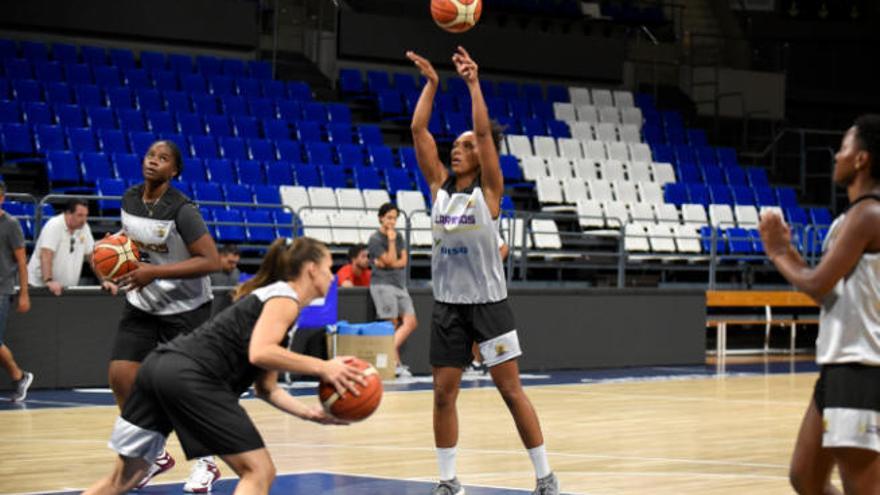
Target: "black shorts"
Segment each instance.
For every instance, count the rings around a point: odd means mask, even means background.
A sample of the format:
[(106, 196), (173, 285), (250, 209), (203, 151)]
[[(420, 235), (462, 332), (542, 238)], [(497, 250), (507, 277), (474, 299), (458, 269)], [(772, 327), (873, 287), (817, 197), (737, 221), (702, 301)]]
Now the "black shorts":
[(123, 425), (118, 422), (111, 439), (113, 448), (124, 455), (139, 457), (138, 446), (159, 443), (144, 440), (159, 436), (166, 437), (172, 430), (176, 432), (186, 457), (190, 459), (211, 455), (230, 455), (263, 448), (264, 443), (254, 424), (239, 403), (239, 396), (217, 378), (212, 376), (188, 356), (173, 352), (160, 352), (149, 355), (139, 370), (131, 396), (125, 403), (121, 417)]
[(114, 343), (111, 360), (120, 360), (140, 362), (144, 360), (149, 353), (161, 343), (168, 342), (178, 335), (188, 333), (195, 329), (211, 317), (212, 305), (211, 300), (193, 310), (172, 315), (157, 315), (141, 310), (126, 301)]
[(815, 386), (813, 398), (817, 409), (823, 417), (824, 429), (822, 447), (848, 447), (861, 448), (880, 452), (880, 367), (853, 363), (841, 364), (823, 365)]
[(478, 343), (486, 365), (490, 367), (517, 357), (521, 354), (513, 313), (507, 300), (492, 303), (480, 304), (451, 304), (435, 301), (432, 314), (431, 327), (430, 362), (434, 366), (464, 367), (473, 361), (472, 346), (474, 342)]

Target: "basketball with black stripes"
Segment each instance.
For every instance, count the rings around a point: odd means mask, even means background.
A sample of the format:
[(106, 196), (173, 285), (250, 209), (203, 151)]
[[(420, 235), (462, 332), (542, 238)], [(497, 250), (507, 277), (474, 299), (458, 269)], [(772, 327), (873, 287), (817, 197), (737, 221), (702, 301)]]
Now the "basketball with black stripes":
[(380, 404), (383, 392), (383, 386), (377, 370), (367, 362), (357, 358), (352, 358), (347, 364), (352, 365), (363, 371), (365, 376), (366, 386), (356, 385), (360, 395), (356, 396), (348, 391), (340, 396), (333, 385), (322, 381), (319, 386), (319, 397), (322, 405), (327, 412), (338, 419), (354, 422), (363, 420), (373, 414)]
[(111, 280), (121, 276), (137, 268), (139, 259), (139, 252), (137, 246), (125, 235), (119, 234), (106, 237), (96, 243), (93, 252), (93, 261), (96, 273), (103, 279)]
[(455, 33), (461, 33), (469, 30), (474, 27), (479, 20), (482, 12), (482, 0), (431, 0), (431, 11), (432, 17), (437, 25), (448, 32)]

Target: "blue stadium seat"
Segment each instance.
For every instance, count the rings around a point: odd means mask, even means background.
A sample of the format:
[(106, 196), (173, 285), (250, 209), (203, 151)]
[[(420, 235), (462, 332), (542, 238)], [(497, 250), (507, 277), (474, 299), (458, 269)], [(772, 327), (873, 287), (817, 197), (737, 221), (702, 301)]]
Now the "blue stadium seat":
[(287, 96), (286, 87), (282, 81), (274, 80), (261, 80), (260, 84), (263, 96), (267, 98), (286, 100)]
[(271, 243), (276, 237), (273, 219), (270, 210), (259, 208), (244, 211), (244, 219), (246, 223), (246, 235), (248, 243), (262, 244)]
[(294, 167), (296, 184), (306, 187), (312, 187), (321, 186), (321, 182), (320, 175), (316, 166), (311, 164), (296, 164)]
[(252, 78), (261, 79), (272, 79), (272, 67), (268, 62), (264, 61), (257, 60), (247, 61), (248, 73)]
[(188, 74), (180, 76), (180, 86), (181, 90), (194, 94), (202, 94), (207, 93), (207, 82), (203, 74)]
[(117, 129), (117, 122), (112, 110), (108, 108), (96, 106), (86, 106), (85, 111), (88, 125), (94, 129)]
[(776, 193), (779, 201), (779, 205), (783, 208), (794, 208), (798, 206), (797, 196), (795, 190), (790, 187), (776, 187)]
[(211, 136), (190, 136), (189, 138), (191, 147), (193, 151), (193, 156), (201, 158), (219, 158), (219, 155), (216, 140)]
[(108, 155), (102, 152), (85, 152), (80, 155), (81, 171), (83, 182), (94, 185), (99, 178), (114, 178), (115, 176)]
[(223, 200), (222, 192), (220, 184), (213, 182), (192, 182), (193, 194), (193, 199), (197, 202), (222, 202)]
[(737, 157), (735, 149), (727, 147), (717, 147), (716, 150), (719, 163), (724, 167), (737, 167), (738, 165)]
[(385, 169), (385, 178), (386, 188), (391, 196), (394, 197), (398, 190), (415, 190), (415, 185), (409, 172), (407, 169), (395, 168)]
[(196, 71), (207, 76), (214, 76), (222, 73), (222, 66), (221, 59), (217, 57), (204, 55), (198, 55), (196, 58)]
[(249, 101), (250, 113), (251, 115), (260, 119), (277, 118), (277, 112), (274, 104), (272, 100), (267, 98), (256, 98)]
[[(237, 184), (225, 183), (222, 187), (224, 193), (225, 201), (232, 203), (244, 203), (251, 206), (254, 202), (253, 192), (250, 185), (242, 184)], [(237, 206), (233, 206), (230, 208), (243, 209), (248, 206), (239, 205)]]
[(255, 79), (238, 79), (236, 82), (237, 91), (239, 95), (250, 97), (263, 97), (260, 81)]
[(133, 69), (135, 65), (134, 55), (132, 51), (128, 49), (117, 49), (109, 49), (110, 63), (120, 69)]
[(356, 69), (348, 69), (342, 68), (339, 73), (339, 87), (340, 91), (343, 96), (357, 96), (365, 93), (365, 87), (361, 72)]
[[(557, 138), (571, 138), (570, 128), (567, 122), (560, 121), (551, 119), (546, 121), (550, 136)], [(541, 120), (540, 116), (538, 119)]]
[[(289, 123), (297, 122), (303, 120), (302, 106), (299, 102), (293, 101), (282, 101), (284, 100), (278, 102), (277, 107), (278, 113), (277, 117)], [(272, 120), (277, 116), (271, 116)]]
[(219, 113), (217, 101), (217, 97), (213, 95), (194, 94), (191, 96), (192, 106), (195, 112), (206, 116), (217, 114)]
[(753, 254), (754, 247), (751, 237), (746, 229), (740, 228), (727, 228), (725, 231), (725, 236), (728, 242), (728, 250), (730, 254), (744, 255), (747, 254)]
[(262, 139), (249, 139), (247, 141), (250, 158), (254, 160), (267, 161), (274, 161), (278, 159), (274, 145), (270, 140)]
[(97, 143), (94, 133), (91, 128), (66, 128), (67, 134), (70, 151), (71, 150), (78, 153), (91, 151), (93, 152), (98, 150)]
[(752, 228), (748, 229), (749, 235), (752, 241), (753, 247), (753, 251), (758, 254), (764, 253), (763, 243), (760, 238), (760, 232), (756, 229)]
[(81, 52), (83, 61), (91, 65), (103, 65), (107, 64), (107, 56), (105, 48), (90, 46), (81, 46)]
[(244, 139), (231, 137), (222, 137), (217, 140), (220, 142), (220, 152), (224, 158), (231, 160), (246, 160), (250, 158), (244, 144)]
[(496, 96), (496, 88), (494, 82), (486, 79), (480, 79), (480, 83), (481, 89), (484, 95), (488, 97)]
[(357, 126), (357, 137), (358, 141), (361, 145), (368, 146), (380, 145), (384, 144), (382, 134), (380, 129), (377, 125), (371, 124), (362, 124)]
[(382, 189), (380, 177), (377, 170), (371, 167), (353, 167), (353, 175), (355, 186), (360, 189)]
[(61, 126), (47, 125), (43, 124), (34, 127), (35, 133), (35, 148), (37, 152), (42, 153), (55, 150), (63, 150), (67, 149), (63, 132)]
[(723, 173), (723, 169), (717, 165), (702, 165), (703, 179), (708, 184), (725, 184), (725, 178)]
[(291, 165), (285, 162), (268, 162), (266, 167), (267, 177), (267, 183), (276, 187), (280, 185), (291, 185), (295, 182)]
[(13, 97), (20, 102), (42, 102), (43, 100), (42, 86), (38, 81), (18, 79), (11, 82)]
[(235, 164), (235, 171), (238, 178), (238, 183), (243, 184), (252, 185), (250, 186), (265, 184), (266, 180), (264, 172), (264, 168), (262, 162), (254, 159), (250, 160), (238, 160)]
[(542, 101), (544, 100), (543, 90), (540, 84), (534, 83), (523, 83), (521, 87), (522, 87), (522, 94), (524, 98), (533, 102)]
[(501, 201), (500, 205), (502, 211), (513, 212), (515, 209), (515, 205), (511, 197), (507, 195), (503, 195)]
[[(471, 129), (469, 118), (471, 118), (464, 113), (448, 113), (444, 115), (445, 123), (445, 128), (444, 128), (446, 135), (454, 138)], [(546, 128), (541, 120), (541, 125), (542, 129), (541, 134), (546, 134)]]
[(59, 151), (49, 151), (46, 155), (46, 170), (50, 188), (54, 189), (59, 185), (70, 185), (80, 183), (81, 178), (77, 159), (74, 153), (67, 151)]
[(679, 179), (680, 182), (689, 183), (700, 183), (704, 182), (699, 169), (696, 165), (690, 164), (684, 164), (677, 167), (676, 175)]
[(139, 182), (143, 180), (141, 155), (137, 154), (120, 154), (112, 154), (112, 159), (116, 173), (116, 177), (128, 181), (134, 181)]
[[(707, 137), (705, 131), (701, 129), (687, 129), (686, 133), (687, 135), (687, 140), (690, 145), (697, 148), (706, 147), (708, 143)], [(713, 156), (713, 164), (715, 160)]]
[(121, 73), (116, 67), (110, 66), (100, 66), (92, 65), (92, 76), (96, 85), (105, 89), (120, 86), (122, 83)]
[(246, 76), (246, 68), (244, 62), (240, 60), (234, 59), (225, 58), (221, 60), (221, 72), (227, 76), (230, 76), (238, 78)]
[(304, 145), (305, 153), (308, 163), (315, 164), (329, 164), (333, 163), (333, 155), (331, 145), (321, 142), (305, 142)]
[(548, 85), (546, 88), (547, 92), (547, 96), (546, 100), (550, 102), (570, 102), (570, 97), (569, 92), (567, 87), (560, 85)]
[(321, 173), (323, 186), (333, 188), (343, 188), (348, 187), (348, 180), (346, 176), (344, 168), (338, 165), (329, 164), (319, 167)]
[(64, 77), (61, 64), (57, 62), (43, 62), (34, 64), (35, 79), (43, 83), (64, 81)]
[(397, 149), (398, 160), (399, 164), (402, 168), (407, 168), (413, 170), (418, 169), (417, 157), (414, 148), (409, 146), (402, 146)]
[(205, 135), (205, 125), (201, 116), (197, 114), (185, 113), (178, 113), (176, 116), (178, 130), (181, 134), (191, 136), (198, 136)]
[(714, 229), (715, 236), (715, 245), (716, 253), (721, 254), (726, 254), (727, 250), (727, 245), (724, 234), (720, 229), (715, 229), (709, 226), (702, 226), (700, 229), (701, 245), (703, 252), (707, 253), (711, 252), (712, 246), (712, 235)]
[[(129, 148), (131, 152), (139, 157), (145, 155), (152, 143), (156, 141), (156, 137), (152, 132), (144, 131), (128, 132), (129, 142)], [(184, 152), (185, 156), (190, 153)]]
[(4, 153), (13, 153), (30, 154), (35, 151), (33, 141), (32, 131), (30, 126), (26, 124), (10, 123), (0, 123), (0, 150)]
[(22, 114), (20, 104), (15, 101), (10, 101), (0, 100), (0, 123), (18, 123), (22, 122)]
[[(246, 241), (247, 237), (244, 225), (235, 224), (237, 225), (216, 225), (217, 239), (221, 243), (242, 243)], [(230, 222), (243, 223), (243, 217), (240, 211), (236, 209), (234, 210), (214, 210), (215, 221), (220, 222)]]
[(303, 160), (303, 152), (301, 143), (297, 141), (276, 141), (275, 144), (280, 160), (296, 163), (301, 163)]
[(65, 79), (68, 84), (75, 85), (84, 85), (91, 86), (94, 82), (90, 67), (85, 64), (69, 64), (64, 66)]
[(152, 74), (155, 89), (164, 92), (176, 92), (180, 90), (177, 73), (172, 71), (157, 71)]
[(23, 79), (28, 80), (33, 79), (33, 68), (31, 63), (23, 59), (7, 59), (3, 61), (3, 70), (7, 78), (14, 79)]
[(362, 166), (365, 165), (365, 155), (363, 147), (356, 144), (346, 143), (335, 145), (335, 149), (338, 163), (346, 167)]
[(653, 159), (655, 162), (659, 162), (672, 163), (676, 161), (675, 151), (671, 145), (661, 144), (651, 145)]
[(175, 123), (170, 112), (162, 111), (146, 111), (148, 127), (154, 133), (173, 133), (178, 131)]
[(389, 75), (387, 72), (379, 70), (368, 70), (366, 73), (367, 85), (368, 91), (375, 94), (387, 90), (392, 89), (389, 80)]
[(78, 50), (75, 45), (66, 43), (56, 43), (51, 44), (52, 59), (62, 63), (78, 63)]
[(822, 207), (815, 207), (809, 209), (810, 216), (812, 223), (816, 226), (820, 226), (829, 227), (833, 221), (830, 211), (826, 208)]
[[(469, 91), (465, 82), (461, 79), (457, 77), (453, 77), (446, 80), (448, 92), (456, 95), (465, 96), (469, 95)], [(488, 95), (484, 94), (484, 98), (489, 97), (494, 95)]]
[(367, 158), (374, 168), (380, 169), (385, 169), (394, 168), (394, 158), (391, 149), (388, 147), (383, 145), (381, 146), (367, 146)]
[(141, 69), (131, 69), (123, 71), (124, 84), (129, 88), (133, 90), (149, 89), (153, 88), (152, 82), (145, 71)]
[(531, 114), (536, 117), (541, 118), (547, 121), (551, 121), (555, 120), (555, 115), (552, 103), (541, 100), (530, 100)]
[(268, 139), (277, 140), (289, 140), (292, 138), (290, 129), (284, 120), (274, 119), (267, 119), (262, 121), (263, 136)]
[(310, 121), (301, 121), (296, 123), (297, 138), (305, 143), (312, 142), (322, 142), (321, 127), (319, 123)]
[(124, 109), (130, 109), (135, 108), (135, 101), (131, 90), (126, 87), (114, 87), (106, 89), (107, 98), (109, 102), (109, 106), (117, 110)]
[(383, 90), (377, 94), (376, 99), (380, 117), (384, 119), (392, 119), (401, 118), (405, 113), (404, 106), (403, 106), (401, 94), (395, 90)]
[[(282, 203), (278, 185), (255, 185), (253, 188), (256, 204), (270, 204), (277, 205)], [(292, 183), (292, 179), (288, 182), (286, 184)]]
[(187, 156), (188, 146), (188, 141), (186, 137), (180, 134), (172, 133), (164, 133), (158, 135), (158, 138), (162, 140), (169, 141), (177, 145), (185, 159), (189, 159), (193, 156)]
[(511, 81), (499, 81), (497, 85), (497, 96), (507, 99), (512, 100), (519, 99), (521, 95), (520, 92), (520, 87), (518, 83)]
[(164, 109), (164, 103), (162, 98), (157, 90), (148, 88), (142, 88), (135, 91), (135, 99), (137, 108), (143, 111), (160, 111)]
[(747, 186), (747, 178), (742, 168), (738, 166), (733, 167), (722, 167), (726, 175), (727, 183), (732, 186)]
[[(273, 213), (275, 220), (277, 232), (279, 237), (285, 237), (290, 238), (293, 234), (292, 230), (294, 221), (293, 214), (287, 211), (279, 210), (275, 210)], [(297, 233), (301, 235), (301, 232)]]
[(169, 111), (176, 114), (181, 113), (188, 113), (192, 111), (190, 99), (188, 94), (180, 91), (165, 91), (162, 93), (165, 103), (165, 108)]
[[(65, 104), (69, 104), (73, 103), (72, 93), (69, 84), (62, 82), (57, 82), (53, 83), (48, 83), (44, 85), (45, 98), (47, 102), (54, 105)], [(0, 84), (0, 100), (8, 99), (7, 97), (10, 93), (3, 88), (3, 84), (7, 82), (4, 80)]]
[(664, 202), (673, 204), (680, 208), (683, 203), (688, 203), (688, 196), (685, 184), (679, 183), (668, 183), (663, 186), (664, 194)]
[(709, 190), (712, 204), (726, 204), (731, 206), (735, 204), (733, 196), (729, 187), (723, 184), (709, 184)]
[(133, 109), (117, 109), (116, 114), (119, 125), (120, 128), (129, 132), (140, 131), (147, 131), (145, 122), (143, 117), (143, 113), (139, 110)]
[(793, 226), (796, 225), (802, 228), (810, 224), (810, 222), (806, 211), (802, 208), (798, 206), (789, 207), (782, 205), (783, 210), (788, 223)]
[(205, 159), (205, 166), (207, 173), (208, 181), (218, 184), (227, 184), (236, 183), (232, 167), (232, 161), (228, 156), (227, 158), (217, 159)]
[(18, 56), (18, 48), (16, 42), (12, 40), (6, 39), (0, 39), (0, 61), (9, 58), (14, 58)]
[(50, 107), (46, 104), (41, 102), (25, 102), (23, 105), (23, 110), (22, 115), (25, 122), (31, 125), (37, 125), (41, 124), (50, 125), (55, 123)]
[(710, 200), (708, 188), (703, 183), (686, 183), (690, 203), (694, 203), (701, 204), (706, 207), (710, 204)]
[[(96, 194), (100, 196), (117, 196), (121, 197), (124, 193), (126, 189), (126, 182), (122, 179), (100, 177), (96, 179)], [(118, 200), (111, 200), (103, 199), (98, 201), (98, 207), (101, 212), (113, 212), (118, 211), (121, 207), (121, 202)]]
[(181, 176), (178, 178), (189, 183), (202, 182), (206, 182), (210, 180), (207, 175), (206, 169), (205, 160), (198, 158), (187, 158), (185, 162)]
[(350, 124), (346, 123), (331, 123), (326, 125), (326, 130), (329, 141), (336, 144), (351, 144), (352, 140), (353, 130)]
[(246, 97), (234, 95), (227, 95), (220, 97), (220, 103), (223, 114), (233, 118), (249, 116), (249, 109), (247, 103)]
[(242, 115), (237, 115), (232, 118), (234, 131), (236, 136), (241, 138), (250, 139), (261, 138), (256, 118)]
[(163, 53), (151, 51), (140, 51), (140, 63), (141, 67), (150, 72), (166, 70), (167, 66), (166, 61), (165, 54)]
[(760, 187), (769, 187), (769, 181), (767, 177), (766, 171), (762, 168), (756, 167), (747, 167), (746, 170), (746, 174), (749, 180), (750, 185), (755, 188)]
[(412, 74), (404, 73), (394, 73), (392, 76), (393, 87), (398, 91), (402, 93), (416, 93), (420, 91), (419, 83)]
[(514, 118), (522, 120), (535, 117), (532, 113), (531, 106), (529, 102), (525, 100), (516, 99), (514, 100), (508, 100), (508, 106), (510, 111), (510, 115)]
[(224, 115), (205, 115), (204, 118), (207, 134), (217, 138), (229, 137), (233, 135), (232, 129), (228, 117)]
[(208, 82), (208, 89), (210, 93), (216, 96), (223, 97), (235, 94), (235, 89), (233, 85), (233, 81), (230, 77), (224, 76), (213, 76)]
[(327, 103), (326, 108), (330, 122), (343, 124), (345, 123), (350, 124), (352, 120), (350, 108), (347, 105), (338, 103)]
[(696, 152), (696, 160), (699, 165), (703, 167), (712, 166), (718, 166), (718, 162), (715, 149), (711, 147), (707, 146), (701, 146), (695, 148)]
[(214, 206), (200, 206), (199, 211), (206, 224), (209, 233), (216, 241), (218, 238), (217, 227), (215, 224), (214, 213), (215, 209), (220, 209)]
[(78, 85), (73, 87), (76, 103), (85, 108), (90, 107), (100, 107), (104, 105), (105, 100), (103, 95), (101, 89), (93, 85)]
[(116, 153), (128, 153), (129, 149), (124, 132), (114, 129), (98, 129), (96, 133), (98, 137), (98, 142), (102, 151), (109, 154)]
[(524, 179), (522, 171), (519, 165), (518, 159), (512, 155), (500, 155), (499, 157), (502, 174), (506, 183), (518, 183), (523, 181)]
[(769, 187), (753, 187), (755, 194), (757, 206), (761, 207), (768, 206), (778, 206), (778, 199), (774, 191)]

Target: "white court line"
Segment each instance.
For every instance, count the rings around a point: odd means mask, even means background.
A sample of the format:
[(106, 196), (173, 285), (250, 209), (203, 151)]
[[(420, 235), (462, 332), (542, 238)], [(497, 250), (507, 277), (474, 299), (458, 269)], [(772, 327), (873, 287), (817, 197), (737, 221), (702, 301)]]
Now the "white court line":
[[(430, 483), (435, 483), (437, 479), (419, 477), (401, 478), (397, 478), (385, 476), (358, 474), (354, 474), (342, 472), (328, 471), (312, 471), (315, 473), (323, 474), (355, 477), (362, 478), (370, 478), (393, 481), (408, 481)], [(492, 489), (520, 491), (526, 493), (531, 493), (531, 490), (526, 489), (494, 485), (467, 483), (461, 483), (466, 487), (490, 488)], [(563, 492), (568, 495), (587, 495), (574, 492)]]
[[(569, 395), (573, 394), (580, 395), (616, 397), (624, 399), (652, 399), (664, 401), (693, 402), (714, 402), (740, 404), (773, 405), (787, 405), (801, 407), (805, 406), (808, 402), (808, 398), (802, 401), (765, 400), (753, 399), (741, 399), (710, 397), (684, 397), (672, 395), (638, 394), (631, 394), (612, 392), (606, 392), (590, 389), (577, 392), (563, 391), (542, 391), (542, 393), (552, 393)], [(602, 385), (598, 383), (596, 384), (579, 384), (582, 385)]]

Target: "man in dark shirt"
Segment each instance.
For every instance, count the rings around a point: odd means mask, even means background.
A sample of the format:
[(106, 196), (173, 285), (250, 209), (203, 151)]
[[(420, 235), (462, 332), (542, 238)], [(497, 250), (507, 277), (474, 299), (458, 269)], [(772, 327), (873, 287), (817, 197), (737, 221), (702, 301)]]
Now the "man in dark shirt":
[[(212, 288), (225, 287), (233, 287), (239, 284), (240, 272), (237, 266), (240, 259), (240, 253), (237, 247), (233, 245), (228, 244), (226, 245), (221, 245), (218, 249), (221, 265), (221, 270), (210, 274)], [(216, 314), (232, 304), (232, 289), (221, 293), (216, 293), (212, 310), (212, 314)]]
[[(26, 312), (30, 309), (30, 303), (28, 289), (28, 275), (25, 254), (24, 239), (20, 223), (0, 208), (0, 363), (16, 384), (16, 390), (12, 397), (12, 401), (22, 401), (26, 398), (27, 392), (34, 379), (34, 373), (23, 371), (17, 364), (9, 347), (4, 344), (4, 337), (9, 309), (15, 290), (16, 270), (18, 274), (20, 289), (16, 310), (21, 313)], [(6, 186), (0, 181), (0, 206), (5, 198)]]

